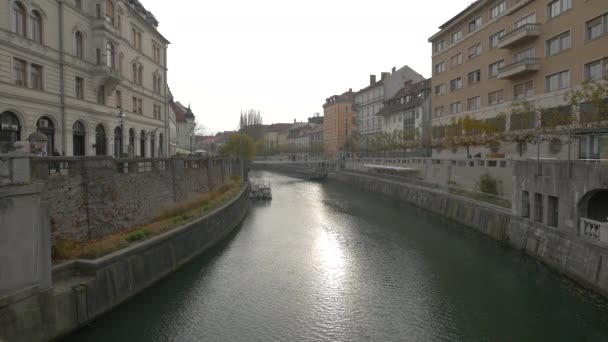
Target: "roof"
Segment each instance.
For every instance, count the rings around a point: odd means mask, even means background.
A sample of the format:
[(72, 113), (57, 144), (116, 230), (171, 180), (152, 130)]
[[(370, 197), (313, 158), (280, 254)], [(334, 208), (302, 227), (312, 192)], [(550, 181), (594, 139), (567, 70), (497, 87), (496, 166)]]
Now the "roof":
[(176, 117), (176, 121), (186, 121), (186, 119), (195, 119), (195, 117), (190, 108), (190, 106), (187, 108), (180, 103), (179, 101), (175, 102), (171, 99), (170, 99), (169, 103), (174, 111)]
[[(450, 19), (439, 27), (440, 31), (445, 29), (455, 22), (459, 20), (470, 12), (476, 7), (486, 0), (476, 0), (462, 11), (455, 16)], [(438, 36), (441, 32), (441, 31), (429, 38), (429, 42), (430, 42)]]
[(275, 123), (277, 124), (272, 124), (267, 127), (267, 132), (280, 132), (289, 130), (293, 124), (289, 123)]
[[(401, 88), (394, 97), (384, 103), (384, 107), (379, 111), (377, 115), (387, 115), (417, 107), (421, 105), (428, 97), (426, 96), (417, 96), (421, 93), (431, 88), (431, 79), (428, 79), (411, 85), (407, 85)], [(401, 99), (410, 95), (410, 101), (402, 103)]]
[(348, 101), (354, 101), (354, 100), (356, 93), (352, 92), (352, 88), (350, 90), (340, 95), (334, 95), (326, 99), (326, 103), (322, 106), (325, 107), (335, 102)]

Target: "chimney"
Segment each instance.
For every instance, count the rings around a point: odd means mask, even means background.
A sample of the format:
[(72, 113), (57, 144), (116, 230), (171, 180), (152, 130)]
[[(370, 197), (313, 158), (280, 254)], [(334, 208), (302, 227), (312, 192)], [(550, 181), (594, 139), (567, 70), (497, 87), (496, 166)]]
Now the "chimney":
[(383, 80), (390, 74), (387, 72), (382, 72), (381, 75), (381, 80)]
[(404, 83), (404, 87), (406, 91), (410, 90), (412, 87), (412, 80), (409, 80)]
[(349, 93), (352, 93), (352, 88), (349, 88)]
[(376, 83), (376, 75), (370, 75), (370, 85), (372, 85)]
[(294, 126), (296, 123), (296, 119), (294, 117)]
[(392, 69), (392, 73), (395, 73), (396, 71), (396, 67), (393, 67)]

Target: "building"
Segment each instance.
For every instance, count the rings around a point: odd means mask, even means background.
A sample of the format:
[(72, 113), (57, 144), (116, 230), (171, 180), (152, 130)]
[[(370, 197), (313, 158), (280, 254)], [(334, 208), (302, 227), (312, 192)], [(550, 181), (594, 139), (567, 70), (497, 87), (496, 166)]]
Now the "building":
[(418, 82), (423, 81), (424, 77), (407, 66), (405, 66), (397, 70), (393, 67), (392, 72), (381, 72), (381, 78), (378, 82), (375, 75), (370, 75), (370, 85), (358, 91), (355, 98), (356, 108), (356, 122), (359, 135), (369, 140), (382, 131), (382, 119), (378, 114), (382, 107), (384, 101), (391, 99), (403, 86), (406, 81)]
[(392, 99), (385, 101), (383, 107), (378, 114), (383, 120), (383, 133), (390, 134), (398, 132), (403, 132), (402, 139), (408, 141), (421, 141), (423, 136), (428, 133), (430, 135), (431, 94), (431, 79), (413, 84), (411, 81), (406, 82), (403, 87)]
[(280, 145), (280, 139), (279, 137), (282, 132), (287, 132), (292, 125), (293, 124), (287, 123), (278, 123), (269, 125), (266, 129), (264, 140), (265, 140), (266, 152), (269, 154), (273, 154), (278, 152), (278, 148)]
[(2, 64), (0, 74), (0, 154), (11, 150), (15, 141), (25, 141), (30, 134), (38, 130), (49, 138), (47, 153), (57, 152), (69, 156), (97, 155), (154, 157), (168, 155), (168, 116), (166, 84), (167, 41), (158, 30), (158, 21), (137, 0), (58, 1), (40, 1), (17, 0), (3, 2), (0, 6), (0, 58)]
[(335, 95), (328, 98), (323, 106), (324, 110), (323, 139), (323, 149), (325, 157), (332, 158), (341, 157), (344, 153), (349, 152), (350, 149), (347, 142), (352, 143), (353, 133), (356, 127), (354, 106), (355, 100), (355, 93), (350, 90), (340, 95)]
[[(428, 39), (433, 48), (432, 58), (433, 62), (432, 95), (434, 139), (442, 139), (446, 134), (459, 135), (464, 131), (461, 126), (450, 126), (460, 118), (467, 117), (491, 123), (498, 130), (510, 135), (529, 133), (534, 134), (552, 128), (552, 123), (575, 115), (579, 120), (581, 111), (565, 99), (565, 94), (586, 80), (602, 78), (608, 70), (608, 4), (606, 0), (591, 0), (583, 2), (567, 0), (539, 1), (504, 0), (478, 0), (441, 26), (440, 31)], [(543, 142), (537, 147), (525, 142), (504, 143), (493, 147), (492, 156), (536, 156), (538, 148), (542, 157), (566, 158), (568, 153), (562, 138), (555, 138)], [(604, 136), (596, 135), (582, 137), (581, 155), (589, 156)], [(488, 155), (489, 148), (477, 145), (470, 150), (463, 148), (454, 149), (457, 155)], [(519, 111), (514, 109), (528, 103), (533, 105), (532, 110)], [(450, 150), (434, 151), (434, 156), (453, 155)]]
[(175, 114), (176, 130), (175, 142), (178, 150), (192, 152), (195, 148), (196, 125), (195, 120), (196, 118), (189, 105), (187, 108), (178, 101), (174, 101), (172, 94), (169, 99), (169, 106), (171, 111)]
[(308, 132), (307, 135), (309, 140), (308, 145), (309, 143), (309, 151), (314, 154), (318, 155), (322, 154), (323, 150), (323, 130), (324, 132), (323, 124), (318, 124)]

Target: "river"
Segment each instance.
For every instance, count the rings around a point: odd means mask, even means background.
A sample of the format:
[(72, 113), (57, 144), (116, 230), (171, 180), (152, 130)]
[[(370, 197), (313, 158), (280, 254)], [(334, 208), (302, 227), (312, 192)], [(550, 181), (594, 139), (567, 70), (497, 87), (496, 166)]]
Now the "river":
[(314, 183), (272, 173), (257, 171), (250, 176), (271, 181), (274, 199), (270, 202), (256, 202), (240, 228), (222, 243), (166, 279), (69, 338), (68, 342), (147, 341), (608, 341), (608, 308), (605, 301), (549, 270), (540, 263), (471, 230), (411, 206), (334, 182)]

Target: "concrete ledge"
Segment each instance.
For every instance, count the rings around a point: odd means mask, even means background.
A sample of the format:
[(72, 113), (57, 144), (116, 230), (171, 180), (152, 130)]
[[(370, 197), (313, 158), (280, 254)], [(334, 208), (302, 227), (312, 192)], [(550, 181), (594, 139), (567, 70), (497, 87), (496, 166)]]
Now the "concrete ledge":
[(68, 334), (119, 305), (170, 274), (191, 260), (216, 244), (235, 229), (244, 219), (250, 204), (247, 184), (235, 198), (212, 212), (186, 225), (95, 260), (76, 260), (53, 267), (53, 289), (29, 296), (0, 309), (0, 341), (44, 341), (55, 340)]

